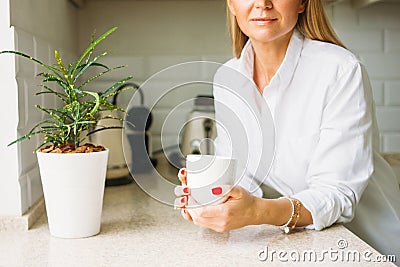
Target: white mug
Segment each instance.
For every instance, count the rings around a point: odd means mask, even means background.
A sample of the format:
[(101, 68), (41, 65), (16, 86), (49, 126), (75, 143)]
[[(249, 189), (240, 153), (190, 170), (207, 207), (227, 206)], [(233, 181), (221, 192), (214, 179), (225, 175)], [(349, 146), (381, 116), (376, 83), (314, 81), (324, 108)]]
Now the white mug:
[(213, 188), (226, 185), (232, 186), (235, 184), (236, 164), (236, 159), (214, 155), (210, 155), (188, 154), (186, 160), (187, 180), (187, 184), (191, 192), (191, 196), (189, 199), (188, 208), (193, 207), (207, 205), (216, 205), (222, 203), (227, 199), (226, 192), (220, 195), (215, 195), (211, 192)]

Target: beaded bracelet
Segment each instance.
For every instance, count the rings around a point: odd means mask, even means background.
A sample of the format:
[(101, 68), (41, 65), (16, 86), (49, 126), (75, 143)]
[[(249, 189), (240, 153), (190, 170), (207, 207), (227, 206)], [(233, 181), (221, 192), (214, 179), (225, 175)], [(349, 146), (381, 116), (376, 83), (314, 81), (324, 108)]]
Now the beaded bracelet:
[(297, 207), (297, 212), (295, 212), (295, 220), (292, 226), (291, 225), (291, 229), (295, 228), (299, 219), (300, 215), (301, 206), (301, 202), (299, 200), (295, 199), (292, 200), (295, 202), (295, 211)]
[[(286, 199), (290, 201), (292, 207), (292, 211), (291, 215), (289, 219), (284, 225), (280, 226), (280, 228), (283, 232), (287, 234), (291, 231), (289, 230), (295, 228), (300, 216), (300, 212), (301, 204), (299, 200), (293, 198), (287, 197), (281, 197), (278, 199)], [(295, 219), (294, 223), (292, 225), (292, 221)]]

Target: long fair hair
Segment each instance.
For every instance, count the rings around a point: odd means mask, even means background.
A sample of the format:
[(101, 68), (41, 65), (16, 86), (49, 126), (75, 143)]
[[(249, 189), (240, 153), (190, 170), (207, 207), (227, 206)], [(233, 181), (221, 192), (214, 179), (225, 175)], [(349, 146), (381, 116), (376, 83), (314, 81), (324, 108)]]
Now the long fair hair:
[[(305, 3), (305, 11), (299, 14), (299, 17), (295, 28), (304, 36), (313, 40), (317, 40), (334, 44), (343, 47), (345, 47), (339, 39), (333, 29), (326, 14), (321, 0), (303, 0)], [(232, 43), (233, 52), (237, 59), (240, 57), (243, 48), (249, 38), (241, 30), (236, 20), (236, 18), (230, 11), (227, 4), (227, 14), (229, 30)]]

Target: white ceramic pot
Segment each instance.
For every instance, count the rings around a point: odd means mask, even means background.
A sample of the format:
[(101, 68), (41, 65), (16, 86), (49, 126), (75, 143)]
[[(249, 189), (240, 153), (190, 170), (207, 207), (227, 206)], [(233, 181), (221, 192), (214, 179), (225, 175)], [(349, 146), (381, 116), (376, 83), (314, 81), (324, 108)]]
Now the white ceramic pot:
[(102, 207), (108, 155), (108, 148), (106, 151), (89, 153), (60, 154), (56, 153), (45, 153), (37, 152), (38, 160), (42, 182), (50, 232), (54, 237), (69, 238), (80, 238), (92, 236), (98, 234), (100, 230)]

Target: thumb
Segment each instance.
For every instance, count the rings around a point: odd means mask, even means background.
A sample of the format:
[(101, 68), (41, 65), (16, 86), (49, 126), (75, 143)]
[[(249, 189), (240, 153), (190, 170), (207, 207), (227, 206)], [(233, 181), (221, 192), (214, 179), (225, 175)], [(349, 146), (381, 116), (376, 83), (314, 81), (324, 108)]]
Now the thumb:
[(235, 198), (235, 199), (239, 198), (243, 195), (243, 191), (244, 189), (239, 186), (226, 185), (222, 185), (220, 186), (219, 186), (212, 188), (212, 194), (217, 196), (219, 195), (223, 196), (224, 195), (227, 197)]
[(232, 188), (232, 185), (218, 185), (220, 186), (216, 186), (212, 188), (211, 189), (211, 193), (216, 196), (219, 196), (230, 195), (230, 192)]

